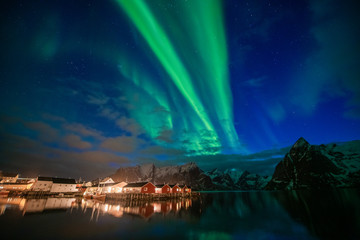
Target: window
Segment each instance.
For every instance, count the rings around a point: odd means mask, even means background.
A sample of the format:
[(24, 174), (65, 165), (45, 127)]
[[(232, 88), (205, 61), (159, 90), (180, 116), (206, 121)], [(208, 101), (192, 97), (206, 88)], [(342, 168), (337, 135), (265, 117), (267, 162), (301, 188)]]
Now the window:
[(144, 187), (144, 191), (147, 191), (149, 189), (146, 187)]
[(167, 187), (167, 191), (170, 191), (169, 187), (168, 189)]

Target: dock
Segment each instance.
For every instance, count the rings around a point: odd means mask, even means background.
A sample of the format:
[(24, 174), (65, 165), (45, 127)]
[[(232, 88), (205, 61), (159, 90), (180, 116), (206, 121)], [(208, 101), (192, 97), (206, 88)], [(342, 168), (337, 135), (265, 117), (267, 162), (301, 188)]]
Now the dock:
[(134, 201), (132, 200), (139, 201), (158, 201), (174, 199), (183, 199), (195, 197), (199, 196), (199, 193), (195, 192), (190, 192), (192, 193), (110, 193), (106, 194), (106, 200), (115, 201)]

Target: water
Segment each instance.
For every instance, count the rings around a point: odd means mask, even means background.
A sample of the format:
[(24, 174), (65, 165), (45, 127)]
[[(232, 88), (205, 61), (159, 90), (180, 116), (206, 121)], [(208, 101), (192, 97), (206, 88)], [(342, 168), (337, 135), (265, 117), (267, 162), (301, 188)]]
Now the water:
[(32, 239), (360, 239), (360, 191), (354, 188), (328, 191), (255, 192), (224, 192), (202, 193), (200, 198), (175, 201), (140, 203), (99, 202), (90, 200), (71, 198), (29, 199), (13, 198), (0, 198), (0, 220), (1, 232), (10, 238), (17, 239), (23, 238)]

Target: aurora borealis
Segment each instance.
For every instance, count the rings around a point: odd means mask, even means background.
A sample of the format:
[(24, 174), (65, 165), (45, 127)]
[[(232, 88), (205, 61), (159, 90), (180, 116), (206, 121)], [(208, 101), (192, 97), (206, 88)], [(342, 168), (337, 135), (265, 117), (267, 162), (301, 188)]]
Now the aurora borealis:
[[(154, 162), (159, 165), (196, 161), (203, 168), (247, 166), (251, 163), (261, 165), (262, 161), (282, 154), (281, 149), (290, 145), (301, 135), (314, 144), (346, 141), (359, 139), (360, 120), (359, 26), (356, 1), (331, 1), (325, 4), (320, 1), (289, 1), (151, 0), (130, 0), (85, 1), (5, 1), (1, 3), (1, 77), (0, 126), (1, 155), (0, 168), (9, 170), (20, 169), (26, 174), (47, 174), (77, 176), (84, 172), (91, 174), (105, 174), (120, 166)], [(267, 155), (257, 153), (268, 149)]]

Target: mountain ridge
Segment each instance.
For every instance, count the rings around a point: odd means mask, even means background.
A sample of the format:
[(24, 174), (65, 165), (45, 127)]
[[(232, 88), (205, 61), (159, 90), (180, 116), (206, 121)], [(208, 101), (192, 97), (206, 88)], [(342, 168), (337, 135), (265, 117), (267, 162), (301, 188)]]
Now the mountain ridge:
[(356, 140), (347, 142), (313, 145), (309, 143), (301, 136), (289, 150), (281, 161), (276, 166), (272, 176), (264, 176), (254, 173), (252, 173), (245, 169), (230, 168), (223, 170), (216, 168), (209, 171), (202, 171), (195, 162), (191, 162), (181, 165), (158, 167), (153, 164), (138, 165), (131, 167), (123, 167), (118, 169), (114, 174), (110, 175), (115, 181), (125, 181), (129, 182), (146, 181), (150, 181), (156, 184), (166, 183), (173, 184), (185, 184), (192, 187), (195, 190), (274, 190), (314, 188), (345, 187), (356, 187), (360, 186), (360, 141)]

